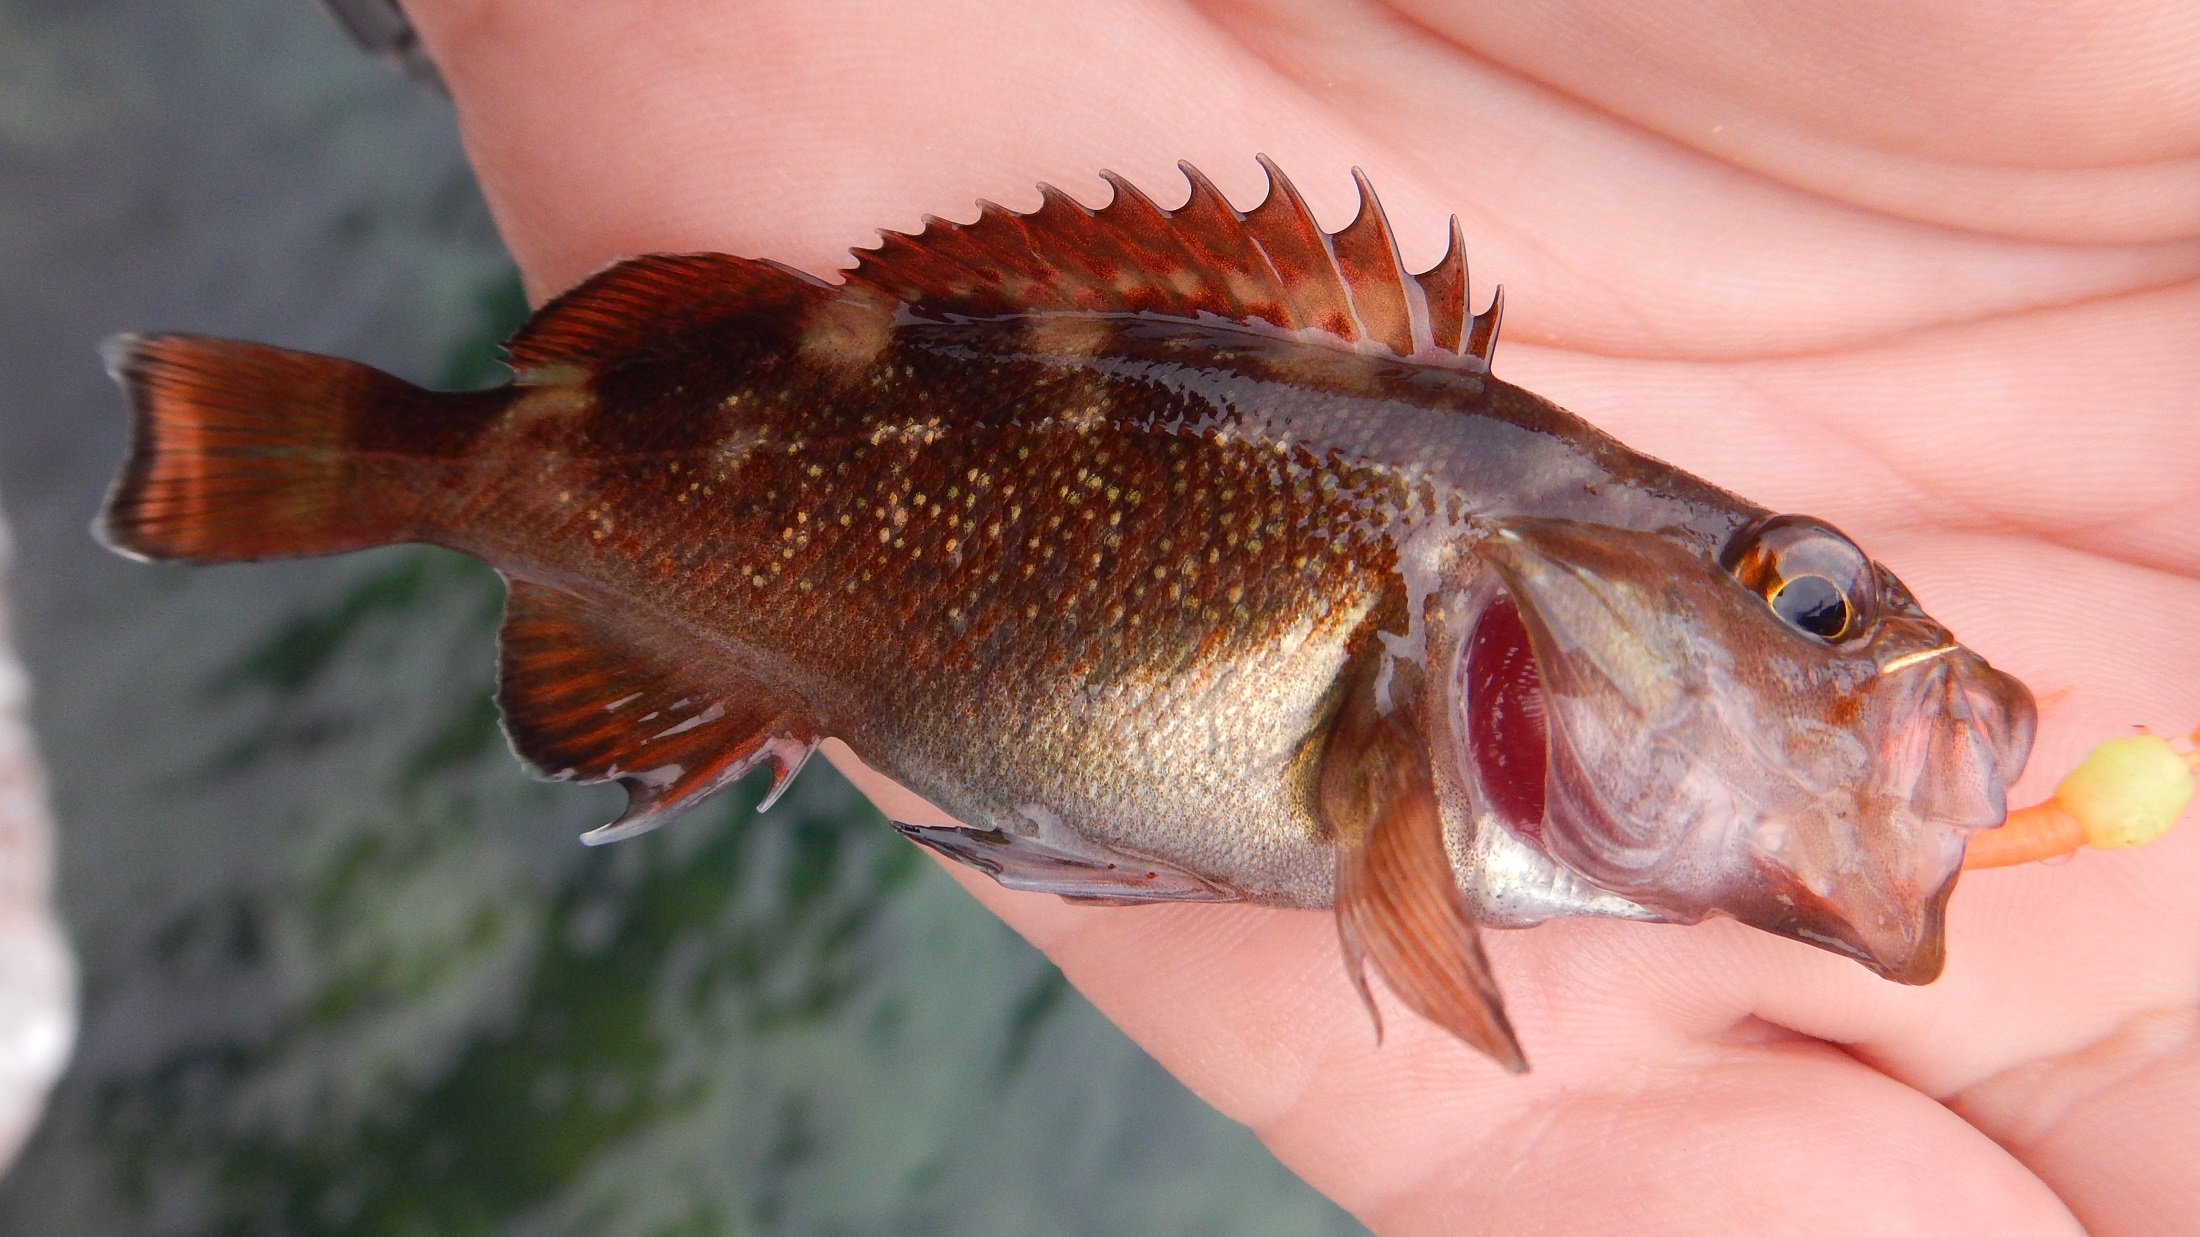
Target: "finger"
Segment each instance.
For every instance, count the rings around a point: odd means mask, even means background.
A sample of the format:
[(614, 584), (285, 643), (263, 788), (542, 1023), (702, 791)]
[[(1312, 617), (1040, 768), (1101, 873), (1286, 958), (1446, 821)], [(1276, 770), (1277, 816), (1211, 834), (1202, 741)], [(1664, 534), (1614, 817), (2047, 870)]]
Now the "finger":
[(1953, 1101), (1954, 1109), (2009, 1147), (2068, 1201), (2089, 1232), (2114, 1237), (2186, 1231), (2200, 1208), (2200, 1161), (2188, 1152), (2200, 1137), (2200, 1007), (2188, 1002), (2129, 1019), (2110, 1034), (2074, 1050), (2018, 1065), (1967, 1090)]
[(1601, 109), (1631, 117), (1680, 143), (1828, 196), (1916, 219), (1994, 233), (2093, 243), (2174, 239), (2200, 233), (2200, 137), (2200, 10), (2178, 0), (2094, 4), (2036, 3), (1999, 6), (1988, 21), (1967, 5), (1903, 5), (1899, 22), (1872, 5), (1636, 4), (1463, 5), (1407, 0), (1400, 7), (1438, 34)]
[(1971, 237), (1884, 219), (1688, 156), (1622, 118), (1566, 103), (1369, 6), (1341, 7), (1320, 20), (1218, 25), (1202, 10), (1159, 1), (1046, 7), (996, 0), (949, 5), (544, 5), (541, 0), (425, 0), (410, 6), (451, 85), (491, 203), (540, 295), (618, 255), (706, 245), (830, 270), (879, 226), (914, 229), (923, 210), (967, 217), (978, 194), (1029, 207), (1039, 178), (1104, 201), (1096, 171), (1109, 166), (1167, 199), (1179, 157), (1199, 163), (1241, 207), (1258, 200), (1263, 184), (1249, 157), (1264, 149), (1291, 170), (1321, 219), (1340, 226), (1352, 213), (1348, 166), (1363, 163), (1376, 180), (1410, 259), (1425, 265), (1440, 252), (1445, 214), (1465, 216), (1477, 265), (1537, 294), (1512, 303), (1512, 334), (1627, 355), (1751, 356), (1879, 337), (1905, 328), (2108, 294), (2200, 271), (2200, 245), (2080, 248)]

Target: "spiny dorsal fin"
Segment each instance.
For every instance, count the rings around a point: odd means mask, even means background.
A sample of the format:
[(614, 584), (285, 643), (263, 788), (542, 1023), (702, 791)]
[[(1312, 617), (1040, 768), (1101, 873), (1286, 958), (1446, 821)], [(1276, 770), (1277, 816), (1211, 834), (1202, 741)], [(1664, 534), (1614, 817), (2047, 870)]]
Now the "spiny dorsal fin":
[(787, 307), (843, 293), (809, 274), (774, 262), (713, 253), (651, 254), (622, 261), (602, 269), (550, 301), (506, 344), (507, 360), (523, 381), (563, 366), (609, 364), (694, 345), (687, 337), (694, 330), (728, 326), (734, 319), (754, 315), (784, 315)]
[(765, 807), (782, 791), (817, 744), (816, 730), (765, 689), (719, 672), (625, 610), (610, 612), (556, 589), (512, 578), (502, 634), (498, 702), (513, 749), (547, 778), (591, 783), (618, 780), (628, 789), (629, 805), (618, 820), (589, 833), (584, 840), (598, 844), (646, 831), (762, 765), (774, 769), (774, 785)]
[(845, 279), (927, 312), (988, 316), (1038, 311), (1139, 311), (1188, 318), (1204, 315), (1291, 332), (1315, 329), (1349, 342), (1372, 341), (1401, 355), (1454, 354), (1488, 365), (1496, 334), (1499, 299), (1481, 315), (1469, 315), (1466, 269), (1457, 221), (1452, 221), (1450, 246), (1435, 267), (1416, 276), (1405, 271), (1389, 224), (1366, 176), (1353, 170), (1361, 201), (1355, 219), (1338, 233), (1324, 233), (1287, 177), (1263, 155), (1269, 193), (1251, 212), (1240, 212), (1190, 163), (1178, 164), (1192, 190), (1184, 206), (1165, 211), (1119, 176), (1103, 172), (1115, 195), (1104, 208), (1088, 208), (1053, 186), (1041, 185), (1042, 205), (1023, 214), (983, 201), (976, 221), (962, 225), (929, 217), (916, 235), (885, 232), (876, 248), (856, 251), (858, 264)]

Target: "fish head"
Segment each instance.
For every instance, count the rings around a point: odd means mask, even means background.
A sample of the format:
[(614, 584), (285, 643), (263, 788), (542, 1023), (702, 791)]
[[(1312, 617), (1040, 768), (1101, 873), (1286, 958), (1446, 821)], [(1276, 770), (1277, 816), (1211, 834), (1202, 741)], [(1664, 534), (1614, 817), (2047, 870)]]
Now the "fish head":
[(1496, 578), (1459, 649), (1454, 722), (1464, 750), (1461, 770), (1479, 804), (1554, 866), (1663, 920), (1685, 923), (1720, 914), (1849, 956), (1890, 979), (1921, 984), (1938, 976), (1943, 958), (1943, 913), (1971, 831), (1998, 825), (2031, 745), (2036, 711), (2028, 689), (1958, 643), (1893, 576), (1832, 527), (1806, 517), (1769, 516), (1740, 529), (1716, 556), (1664, 535), (1552, 519), (1502, 523), (1475, 550)]

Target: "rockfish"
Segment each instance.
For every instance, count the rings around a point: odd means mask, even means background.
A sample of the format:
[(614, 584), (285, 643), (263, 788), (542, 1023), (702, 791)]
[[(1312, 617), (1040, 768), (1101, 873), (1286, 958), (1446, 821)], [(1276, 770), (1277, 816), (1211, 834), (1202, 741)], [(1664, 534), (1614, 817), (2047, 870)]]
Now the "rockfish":
[(491, 391), (433, 393), (353, 362), (182, 334), (124, 337), (110, 353), (135, 413), (135, 442), (100, 524), (109, 545), (140, 558), (211, 562), (328, 554), (398, 542), (428, 542), (487, 560), (509, 583), (498, 700), (515, 751), (548, 778), (624, 784), (628, 810), (591, 841), (639, 833), (759, 767), (783, 786), (825, 736), (955, 815), (964, 827), (900, 826), (915, 840), (1015, 887), (1100, 903), (1222, 899), (1335, 910), (1349, 976), (1366, 997), (1368, 960), (1403, 1002), (1514, 1069), (1525, 1068), (1476, 932), (1581, 914), (1684, 923), (1719, 914), (1851, 956), (1891, 979), (1922, 984), (1941, 970), (1944, 908), (1971, 831), (1999, 824), (2035, 727), (2031, 695), (1928, 617), (1894, 576), (1826, 522), (1767, 511), (1620, 443), (1489, 370), (1501, 301), (1472, 314), (1457, 224), (1437, 266), (1409, 274), (1363, 176), (1357, 218), (1329, 234), (1267, 161), (1269, 195), (1240, 212), (1188, 164), (1189, 201), (1166, 211), (1116, 176), (1109, 206), (1090, 210), (1051, 187), (1029, 215), (984, 204), (976, 222), (887, 235), (835, 284), (773, 262), (718, 254), (651, 255), (615, 264), (547, 304), (507, 346), (514, 381)]

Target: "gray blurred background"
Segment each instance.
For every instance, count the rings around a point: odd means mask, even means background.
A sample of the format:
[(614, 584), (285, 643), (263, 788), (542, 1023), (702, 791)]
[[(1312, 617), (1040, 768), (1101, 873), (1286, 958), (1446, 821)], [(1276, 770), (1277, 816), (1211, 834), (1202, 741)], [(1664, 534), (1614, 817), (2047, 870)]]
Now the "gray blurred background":
[(100, 550), (84, 531), (122, 447), (123, 413), (94, 355), (101, 337), (130, 328), (231, 334), (357, 357), (421, 382), (494, 382), (493, 346), (525, 310), (438, 97), (378, 67), (308, 0), (0, 0), (0, 495), (19, 543), (12, 600), (60, 829), (59, 897), (84, 977), (82, 1038), (47, 1118), (0, 1187), (0, 1233), (713, 1234), (717, 1232), (1318, 1234), (1357, 1228), (1144, 1058), (1008, 931), (963, 896), (818, 763), (783, 805), (757, 818), (753, 784), (656, 835), (591, 852), (574, 835), (614, 814), (618, 794), (532, 784), (505, 750), (488, 703), (499, 589), (485, 568), (408, 548), (313, 563), (196, 570), (135, 565)]

